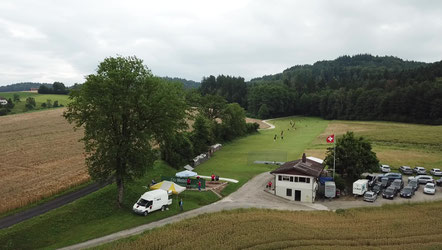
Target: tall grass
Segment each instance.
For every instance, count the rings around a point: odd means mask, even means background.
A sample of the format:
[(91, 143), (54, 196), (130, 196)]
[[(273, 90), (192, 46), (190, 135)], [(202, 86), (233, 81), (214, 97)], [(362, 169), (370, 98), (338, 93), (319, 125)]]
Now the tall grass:
[(296, 212), (269, 210), (245, 209), (202, 215), (196, 218), (187, 220), (150, 231), (138, 236), (101, 246), (99, 249), (243, 249), (275, 249), (300, 247), (307, 248), (331, 248), (335, 249), (360, 248), (383, 248), (408, 249), (442, 247), (442, 228), (438, 223), (442, 218), (442, 201), (432, 203), (395, 205), (384, 207), (344, 210), (340, 213), (322, 211), (312, 212), (301, 211)]

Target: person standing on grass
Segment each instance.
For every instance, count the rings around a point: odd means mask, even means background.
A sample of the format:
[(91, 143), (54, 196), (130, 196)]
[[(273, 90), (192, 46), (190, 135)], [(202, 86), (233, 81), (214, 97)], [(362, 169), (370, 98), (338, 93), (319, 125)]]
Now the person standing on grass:
[(191, 182), (190, 178), (187, 178), (187, 188), (190, 188)]
[(271, 191), (272, 184), (271, 180), (270, 182), (269, 180), (268, 185), (268, 186)]
[(201, 181), (198, 181), (198, 189), (201, 193)]
[(283, 140), (283, 130), (281, 130), (281, 140)]
[(211, 178), (212, 182), (215, 180), (215, 176), (212, 172)]
[(276, 141), (277, 137), (276, 133), (274, 136), (274, 141)]
[(182, 212), (183, 210), (183, 204), (182, 197), (179, 202), (180, 211)]

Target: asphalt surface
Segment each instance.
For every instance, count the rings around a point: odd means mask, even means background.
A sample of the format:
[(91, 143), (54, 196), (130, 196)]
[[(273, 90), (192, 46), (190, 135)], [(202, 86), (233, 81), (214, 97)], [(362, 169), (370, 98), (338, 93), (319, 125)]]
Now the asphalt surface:
[(105, 186), (109, 184), (110, 182), (100, 184), (98, 183), (93, 183), (81, 189), (74, 192), (63, 195), (50, 201), (32, 208), (0, 219), (0, 229), (6, 228), (23, 221), (31, 218), (45, 213), (49, 211), (67, 204), (86, 195), (96, 191)]

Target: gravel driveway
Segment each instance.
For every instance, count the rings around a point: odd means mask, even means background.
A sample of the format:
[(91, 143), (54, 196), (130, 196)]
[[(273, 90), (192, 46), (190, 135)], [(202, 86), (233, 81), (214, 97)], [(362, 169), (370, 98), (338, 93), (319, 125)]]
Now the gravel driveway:
[(303, 203), (287, 200), (269, 193), (265, 191), (265, 185), (274, 177), (268, 172), (256, 176), (235, 192), (221, 200), (206, 206), (176, 215), (165, 219), (140, 226), (130, 229), (121, 231), (113, 234), (64, 248), (62, 249), (81, 249), (95, 246), (123, 238), (133, 235), (136, 235), (151, 229), (197, 216), (201, 214), (241, 208), (255, 208), (272, 209), (297, 211), (304, 210), (333, 210), (357, 207), (378, 206), (385, 204), (413, 202), (442, 200), (442, 191), (439, 186), (436, 195), (431, 196), (423, 194), (423, 187), (422, 185), (413, 198), (409, 199), (405, 199), (398, 197), (393, 200), (387, 200), (380, 197), (373, 203), (364, 202), (361, 197), (357, 198), (350, 197), (336, 199), (329, 201), (328, 200), (318, 201), (314, 203)]

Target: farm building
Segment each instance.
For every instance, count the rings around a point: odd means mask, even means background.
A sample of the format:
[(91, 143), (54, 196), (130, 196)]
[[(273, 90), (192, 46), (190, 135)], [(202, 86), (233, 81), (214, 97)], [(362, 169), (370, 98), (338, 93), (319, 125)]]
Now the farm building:
[(271, 172), (274, 176), (275, 195), (291, 200), (303, 202), (314, 202), (318, 188), (318, 179), (324, 168), (322, 160), (312, 157), (307, 157), (304, 153), (301, 159), (284, 163), (281, 167)]

